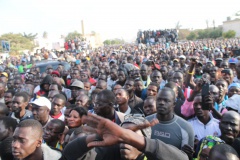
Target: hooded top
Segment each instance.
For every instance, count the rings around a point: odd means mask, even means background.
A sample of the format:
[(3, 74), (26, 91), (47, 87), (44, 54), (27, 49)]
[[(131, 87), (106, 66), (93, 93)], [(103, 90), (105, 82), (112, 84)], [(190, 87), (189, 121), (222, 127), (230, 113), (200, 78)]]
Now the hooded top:
[(49, 84), (49, 85), (53, 83), (53, 78), (49, 75), (48, 75), (45, 77), (44, 78), (41, 83), (40, 85), (40, 89), (36, 94), (40, 96), (47, 96), (49, 91), (46, 91), (43, 86), (45, 85), (43, 84)]

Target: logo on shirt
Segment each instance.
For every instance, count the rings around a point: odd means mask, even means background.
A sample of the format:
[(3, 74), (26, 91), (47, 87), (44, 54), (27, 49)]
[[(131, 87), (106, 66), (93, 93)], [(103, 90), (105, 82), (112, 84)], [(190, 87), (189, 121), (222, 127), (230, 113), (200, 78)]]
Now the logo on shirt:
[(156, 136), (167, 138), (170, 138), (170, 133), (165, 132), (161, 131), (159, 131), (155, 130), (154, 133), (155, 137)]

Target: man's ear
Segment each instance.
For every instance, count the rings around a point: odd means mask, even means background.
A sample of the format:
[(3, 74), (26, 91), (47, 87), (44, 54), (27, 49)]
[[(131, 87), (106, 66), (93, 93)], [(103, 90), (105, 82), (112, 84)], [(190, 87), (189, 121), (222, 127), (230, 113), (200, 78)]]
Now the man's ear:
[(37, 147), (41, 147), (42, 142), (42, 138), (41, 138), (37, 140)]

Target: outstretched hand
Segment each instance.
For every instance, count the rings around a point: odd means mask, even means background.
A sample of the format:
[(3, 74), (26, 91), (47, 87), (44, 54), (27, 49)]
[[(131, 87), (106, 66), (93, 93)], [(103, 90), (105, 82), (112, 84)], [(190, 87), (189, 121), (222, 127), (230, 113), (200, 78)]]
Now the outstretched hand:
[[(82, 122), (87, 124), (87, 126), (84, 126), (84, 130), (88, 131), (89, 132), (97, 134), (101, 139), (93, 140), (92, 138), (92, 141), (88, 141), (88, 147), (108, 146), (109, 146), (122, 142), (122, 143), (128, 141), (128, 137), (126, 136), (126, 132), (130, 131), (129, 130), (122, 128), (116, 124), (109, 120), (105, 118), (89, 113), (88, 112), (88, 116), (83, 116), (82, 120), (84, 121)], [(130, 129), (133, 131), (150, 127), (158, 123), (158, 121), (157, 120), (153, 120), (153, 121), (149, 123), (149, 122), (140, 125), (136, 125)]]

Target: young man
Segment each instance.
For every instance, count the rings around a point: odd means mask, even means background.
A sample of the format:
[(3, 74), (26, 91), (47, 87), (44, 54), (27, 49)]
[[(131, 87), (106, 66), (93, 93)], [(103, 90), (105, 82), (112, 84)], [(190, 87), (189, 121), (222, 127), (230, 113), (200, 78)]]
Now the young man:
[(50, 116), (54, 119), (59, 119), (63, 121), (64, 121), (64, 111), (62, 110), (65, 105), (66, 101), (66, 100), (65, 96), (61, 94), (56, 94), (58, 95), (55, 95), (52, 101), (52, 110), (51, 108)]
[(12, 103), (13, 103), (12, 106), (12, 112), (11, 117), (15, 119), (19, 122), (20, 122), (27, 119), (33, 119), (33, 115), (31, 111), (27, 110), (26, 108), (28, 104), (28, 100), (29, 98), (26, 92), (18, 92), (20, 93), (16, 93), (13, 98)]
[(43, 133), (42, 126), (38, 121), (34, 120), (27, 120), (20, 122), (14, 132), (13, 136), (12, 149), (12, 153), (15, 159), (34, 160), (50, 160), (48, 159), (54, 160), (58, 160), (61, 156), (61, 155), (60, 151), (57, 151), (52, 149), (45, 144), (42, 144), (42, 137)]

